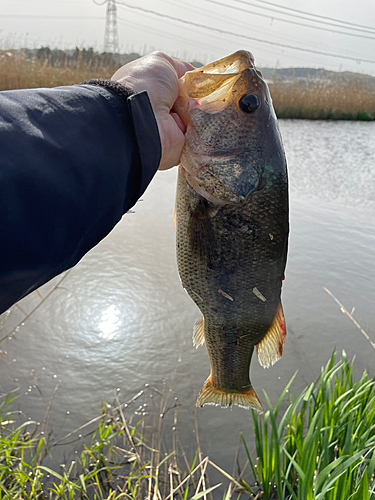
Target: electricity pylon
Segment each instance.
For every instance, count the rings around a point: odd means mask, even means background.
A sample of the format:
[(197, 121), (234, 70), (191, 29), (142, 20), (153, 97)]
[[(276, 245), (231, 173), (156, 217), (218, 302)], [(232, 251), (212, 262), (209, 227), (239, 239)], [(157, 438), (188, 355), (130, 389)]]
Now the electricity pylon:
[(105, 30), (104, 43), (104, 52), (115, 53), (119, 53), (119, 41), (118, 37), (117, 16), (117, 9), (115, 0), (107, 0), (106, 26)]

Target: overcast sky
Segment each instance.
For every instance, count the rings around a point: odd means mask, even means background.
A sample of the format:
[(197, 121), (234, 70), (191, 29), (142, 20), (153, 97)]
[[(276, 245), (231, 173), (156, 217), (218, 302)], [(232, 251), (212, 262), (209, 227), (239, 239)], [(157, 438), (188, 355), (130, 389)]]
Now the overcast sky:
[[(259, 67), (318, 67), (335, 70), (347, 70), (375, 75), (375, 0), (367, 0), (181, 0), (119, 0), (117, 9), (120, 52), (137, 52), (143, 54), (155, 50), (161, 50), (173, 56), (206, 63), (242, 48), (252, 51)], [(62, 48), (93, 47), (100, 52), (103, 48), (106, 11), (106, 5), (98, 6), (91, 0), (0, 0), (0, 49), (45, 46)], [(163, 16), (170, 16), (218, 30), (213, 31), (121, 5), (122, 3), (157, 12)], [(356, 30), (347, 28), (335, 19), (358, 25)], [(281, 8), (283, 7), (314, 14), (325, 18), (312, 18), (303, 13)], [(242, 37), (219, 32), (219, 30), (229, 31)], [(315, 23), (312, 19), (323, 21), (330, 24)], [(339, 31), (345, 33), (333, 33), (329, 30)], [(305, 25), (292, 24), (286, 20)], [(315, 29), (307, 25), (325, 29)], [(105, 0), (95, 0), (99, 3)]]

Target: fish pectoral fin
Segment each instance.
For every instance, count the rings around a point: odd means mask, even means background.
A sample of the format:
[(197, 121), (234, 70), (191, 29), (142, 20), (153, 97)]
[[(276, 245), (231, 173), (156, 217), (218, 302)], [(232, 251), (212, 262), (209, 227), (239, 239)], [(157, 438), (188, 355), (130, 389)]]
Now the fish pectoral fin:
[(193, 345), (197, 348), (202, 345), (203, 345), (205, 341), (204, 332), (204, 320), (203, 316), (195, 323), (193, 333)]
[(256, 350), (259, 363), (264, 368), (268, 368), (276, 363), (282, 356), (286, 333), (286, 326), (282, 306), (280, 302), (274, 319), (269, 329), (263, 338), (256, 346)]
[(254, 409), (260, 413), (264, 412), (262, 406), (256, 394), (251, 385), (245, 392), (229, 392), (216, 388), (213, 383), (211, 375), (209, 376), (200, 392), (195, 406), (202, 406), (207, 404), (218, 405), (225, 408), (235, 404), (246, 409)]
[(215, 240), (207, 201), (202, 198), (195, 209), (190, 212), (188, 227), (188, 236), (190, 247), (192, 254), (198, 257), (207, 263), (213, 259)]

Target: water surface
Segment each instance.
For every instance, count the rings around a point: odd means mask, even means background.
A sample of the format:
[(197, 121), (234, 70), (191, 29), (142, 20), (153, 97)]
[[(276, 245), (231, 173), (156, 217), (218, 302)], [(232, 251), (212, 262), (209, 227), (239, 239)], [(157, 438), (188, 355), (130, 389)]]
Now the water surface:
[[(113, 400), (115, 390), (123, 402), (148, 384), (171, 387), (171, 399), (178, 398), (178, 429), (180, 438), (188, 449), (194, 451), (193, 426), (196, 396), (209, 373), (209, 362), (204, 348), (194, 349), (191, 340), (193, 324), (201, 315), (181, 286), (177, 272), (174, 244), (173, 209), (177, 171), (157, 173), (141, 202), (116, 227), (113, 232), (72, 269), (57, 289), (20, 327), (12, 339), (1, 343), (0, 372), (2, 392), (19, 386), (25, 394), (16, 404), (28, 417), (42, 422), (50, 398), (49, 425), (56, 440), (100, 413), (101, 402)], [(355, 307), (354, 316), (375, 341), (375, 310), (374, 306), (375, 276), (373, 261), (375, 244), (375, 123), (282, 120), (280, 124), (287, 154), (290, 183), (291, 230), (288, 261), (282, 297), (288, 332), (283, 358), (270, 370), (263, 370), (253, 357), (250, 380), (263, 402), (263, 390), (275, 401), (294, 372), (299, 371), (292, 390), (300, 389), (313, 380), (334, 349), (346, 351), (350, 357), (356, 354), (358, 374), (366, 367), (373, 374), (375, 352), (366, 340), (323, 289), (329, 288), (349, 310)], [(252, 436), (248, 411), (238, 408), (223, 410), (213, 406), (196, 410), (202, 451), (231, 473), (241, 430), (251, 444)], [(5, 336), (42, 300), (35, 292), (12, 310), (0, 333)], [(44, 297), (58, 282), (59, 276), (39, 291)]]

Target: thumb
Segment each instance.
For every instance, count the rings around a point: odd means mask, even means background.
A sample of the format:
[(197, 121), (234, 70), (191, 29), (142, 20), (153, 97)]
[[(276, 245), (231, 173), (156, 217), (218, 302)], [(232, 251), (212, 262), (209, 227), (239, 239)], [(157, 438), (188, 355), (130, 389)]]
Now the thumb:
[(189, 63), (185, 61), (175, 59), (171, 58), (171, 63), (176, 71), (178, 79), (182, 77), (187, 71), (191, 71), (196, 69), (194, 66)]

